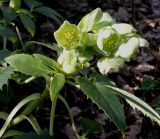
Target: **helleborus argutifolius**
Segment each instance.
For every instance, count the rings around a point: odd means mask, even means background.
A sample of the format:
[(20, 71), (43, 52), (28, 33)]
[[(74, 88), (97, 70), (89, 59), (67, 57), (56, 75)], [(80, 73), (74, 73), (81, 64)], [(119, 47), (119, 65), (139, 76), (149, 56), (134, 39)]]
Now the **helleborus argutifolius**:
[(120, 35), (114, 30), (113, 31), (112, 27), (109, 27), (108, 25), (108, 27), (101, 29), (98, 34), (97, 43), (98, 48), (107, 56), (112, 56), (115, 52), (117, 50), (120, 39)]
[(126, 59), (127, 60), (128, 60), (133, 57), (136, 52), (137, 52), (140, 45), (140, 42), (138, 38), (134, 37), (130, 39), (129, 38), (128, 42), (120, 45), (116, 53), (115, 54), (116, 57), (121, 57)]
[(80, 46), (81, 34), (76, 25), (74, 24), (69, 23), (68, 21), (64, 21), (64, 22), (60, 27), (54, 34), (56, 40), (59, 46), (64, 48), (67, 49), (73, 49), (79, 46)]
[(64, 49), (62, 53), (59, 57), (57, 61), (61, 66), (63, 71), (68, 74), (72, 74), (79, 71), (83, 66), (82, 65), (78, 60), (78, 55), (75, 51), (74, 49), (70, 50), (66, 50)]
[(104, 57), (102, 58), (98, 61), (97, 66), (98, 67), (100, 72), (103, 74), (107, 74), (108, 73), (110, 69), (115, 70), (116, 70), (124, 66), (125, 62), (126, 61), (122, 58), (112, 58)]
[(112, 27), (114, 29), (120, 34), (127, 34), (132, 33), (137, 31), (133, 28), (133, 26), (132, 25), (124, 23), (115, 23), (117, 24), (113, 24)]
[(114, 24), (115, 22), (112, 18), (108, 13), (103, 13), (100, 8), (95, 9), (93, 12), (92, 12), (83, 17), (81, 21), (79, 22), (78, 27), (82, 32), (88, 32), (101, 29), (101, 28)]

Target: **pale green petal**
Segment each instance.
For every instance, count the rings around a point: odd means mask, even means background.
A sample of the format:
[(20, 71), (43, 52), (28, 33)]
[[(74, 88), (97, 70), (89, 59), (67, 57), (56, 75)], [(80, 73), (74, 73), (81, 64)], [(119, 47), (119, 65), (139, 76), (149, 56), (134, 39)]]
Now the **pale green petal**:
[(100, 8), (98, 8), (96, 9), (82, 18), (82, 19), (79, 23), (78, 25), (79, 29), (83, 32), (87, 32), (100, 29), (100, 28), (105, 27), (109, 25), (111, 25), (115, 22), (112, 18), (108, 13), (103, 13)]
[(120, 57), (119, 56), (126, 59), (130, 59), (135, 53), (136, 51), (137, 53), (138, 48), (140, 45), (139, 39), (135, 37), (132, 38), (125, 44), (120, 45), (120, 46), (116, 53), (115, 54), (116, 57)]
[(56, 40), (58, 44), (58, 45), (66, 49), (72, 49), (78, 47), (80, 44), (81, 34), (76, 26), (77, 25), (71, 24), (67, 21), (64, 21), (64, 22), (60, 27), (54, 34)]
[(113, 24), (112, 27), (120, 34), (126, 34), (131, 33), (136, 31), (133, 27), (132, 25), (124, 23), (116, 23), (118, 24)]
[(106, 57), (102, 58), (98, 61), (97, 66), (98, 67), (100, 72), (103, 74), (107, 74), (108, 73), (110, 69), (116, 70), (119, 69), (119, 68), (124, 66), (124, 62), (125, 62), (123, 58), (109, 58)]
[(78, 72), (81, 68), (82, 67), (81, 64), (77, 63), (71, 64), (66, 63), (68, 62), (64, 62), (62, 66), (62, 70), (66, 73), (68, 74), (72, 74)]
[(107, 27), (99, 31), (97, 41), (97, 45), (99, 49), (103, 51), (103, 53), (105, 53), (107, 55), (112, 55), (115, 51), (117, 49), (120, 37), (111, 27)]
[(140, 42), (140, 47), (149, 47), (149, 44), (147, 40), (141, 37), (138, 38)]

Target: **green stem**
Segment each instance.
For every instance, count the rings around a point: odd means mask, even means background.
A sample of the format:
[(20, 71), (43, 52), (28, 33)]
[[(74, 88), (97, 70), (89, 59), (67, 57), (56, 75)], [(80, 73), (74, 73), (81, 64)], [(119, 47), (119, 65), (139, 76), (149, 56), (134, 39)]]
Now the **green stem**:
[(18, 27), (15, 27), (18, 37), (19, 40), (23, 50), (25, 50), (25, 46), (22, 40), (22, 38), (19, 31)]
[(66, 84), (67, 82), (68, 84), (73, 86), (77, 88), (79, 88), (81, 87), (77, 84), (69, 80), (66, 80)]
[(50, 119), (49, 132), (52, 137), (54, 133), (53, 132), (54, 124), (55, 112), (57, 100), (57, 98), (53, 101), (52, 102), (51, 108)]
[(3, 37), (3, 50), (5, 50), (7, 45), (7, 38), (5, 37)]
[(48, 98), (49, 96), (49, 95), (48, 91), (47, 86), (42, 94), (40, 99), (32, 101), (32, 102), (28, 104), (26, 108), (24, 109), (20, 115), (13, 119), (8, 127), (9, 128), (12, 126), (16, 125), (24, 120), (25, 120), (24, 115), (26, 116), (30, 114), (34, 110), (44, 102), (44, 100)]
[(76, 130), (76, 128), (73, 116), (70, 110), (70, 108), (67, 102), (63, 96), (59, 95), (58, 97), (64, 104), (68, 112), (70, 120), (71, 120), (72, 128), (77, 138), (80, 139), (80, 137)]

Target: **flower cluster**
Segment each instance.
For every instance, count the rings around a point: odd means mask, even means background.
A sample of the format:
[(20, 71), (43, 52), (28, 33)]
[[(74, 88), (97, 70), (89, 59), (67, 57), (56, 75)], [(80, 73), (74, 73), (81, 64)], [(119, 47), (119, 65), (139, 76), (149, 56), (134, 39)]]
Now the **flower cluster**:
[(137, 52), (139, 47), (148, 47), (148, 42), (137, 34), (135, 29), (132, 25), (124, 23), (116, 23), (108, 13), (104, 13), (98, 8), (92, 12), (83, 17), (77, 26), (66, 21), (62, 24), (58, 30), (54, 34), (55, 38), (59, 46), (63, 48), (63, 50), (58, 59), (58, 62), (61, 66), (63, 71), (68, 74), (72, 74), (77, 72), (83, 68), (89, 66), (89, 61), (93, 59), (94, 55), (98, 53), (102, 55), (97, 64), (99, 70), (102, 74), (106, 74), (111, 69), (116, 69), (123, 66), (125, 62), (129, 60), (134, 57)]

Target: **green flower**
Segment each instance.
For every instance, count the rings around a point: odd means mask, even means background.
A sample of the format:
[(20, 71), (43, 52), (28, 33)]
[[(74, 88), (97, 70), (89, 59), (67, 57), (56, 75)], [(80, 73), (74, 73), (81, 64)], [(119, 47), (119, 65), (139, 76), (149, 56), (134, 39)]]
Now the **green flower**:
[(121, 57), (126, 59), (127, 60), (128, 60), (133, 57), (138, 50), (139, 46), (140, 46), (140, 42), (138, 38), (134, 37), (130, 39), (129, 38), (128, 42), (120, 45), (116, 53), (115, 54), (116, 57)]
[(59, 46), (60, 46), (66, 49), (72, 49), (77, 47), (80, 46), (81, 33), (80, 32), (76, 26), (77, 25), (71, 24), (67, 21), (64, 21), (64, 22), (60, 27), (54, 34), (56, 40)]
[(106, 27), (99, 31), (97, 41), (97, 45), (100, 50), (107, 56), (112, 56), (115, 52), (117, 49), (119, 43), (120, 37), (120, 35), (110, 27)]
[(78, 56), (76, 52), (74, 51), (76, 50), (71, 49), (73, 50), (66, 50), (64, 49), (62, 53), (59, 57), (57, 61), (61, 66), (63, 71), (68, 74), (72, 74), (77, 72), (83, 67), (81, 63), (79, 63), (78, 58)]

